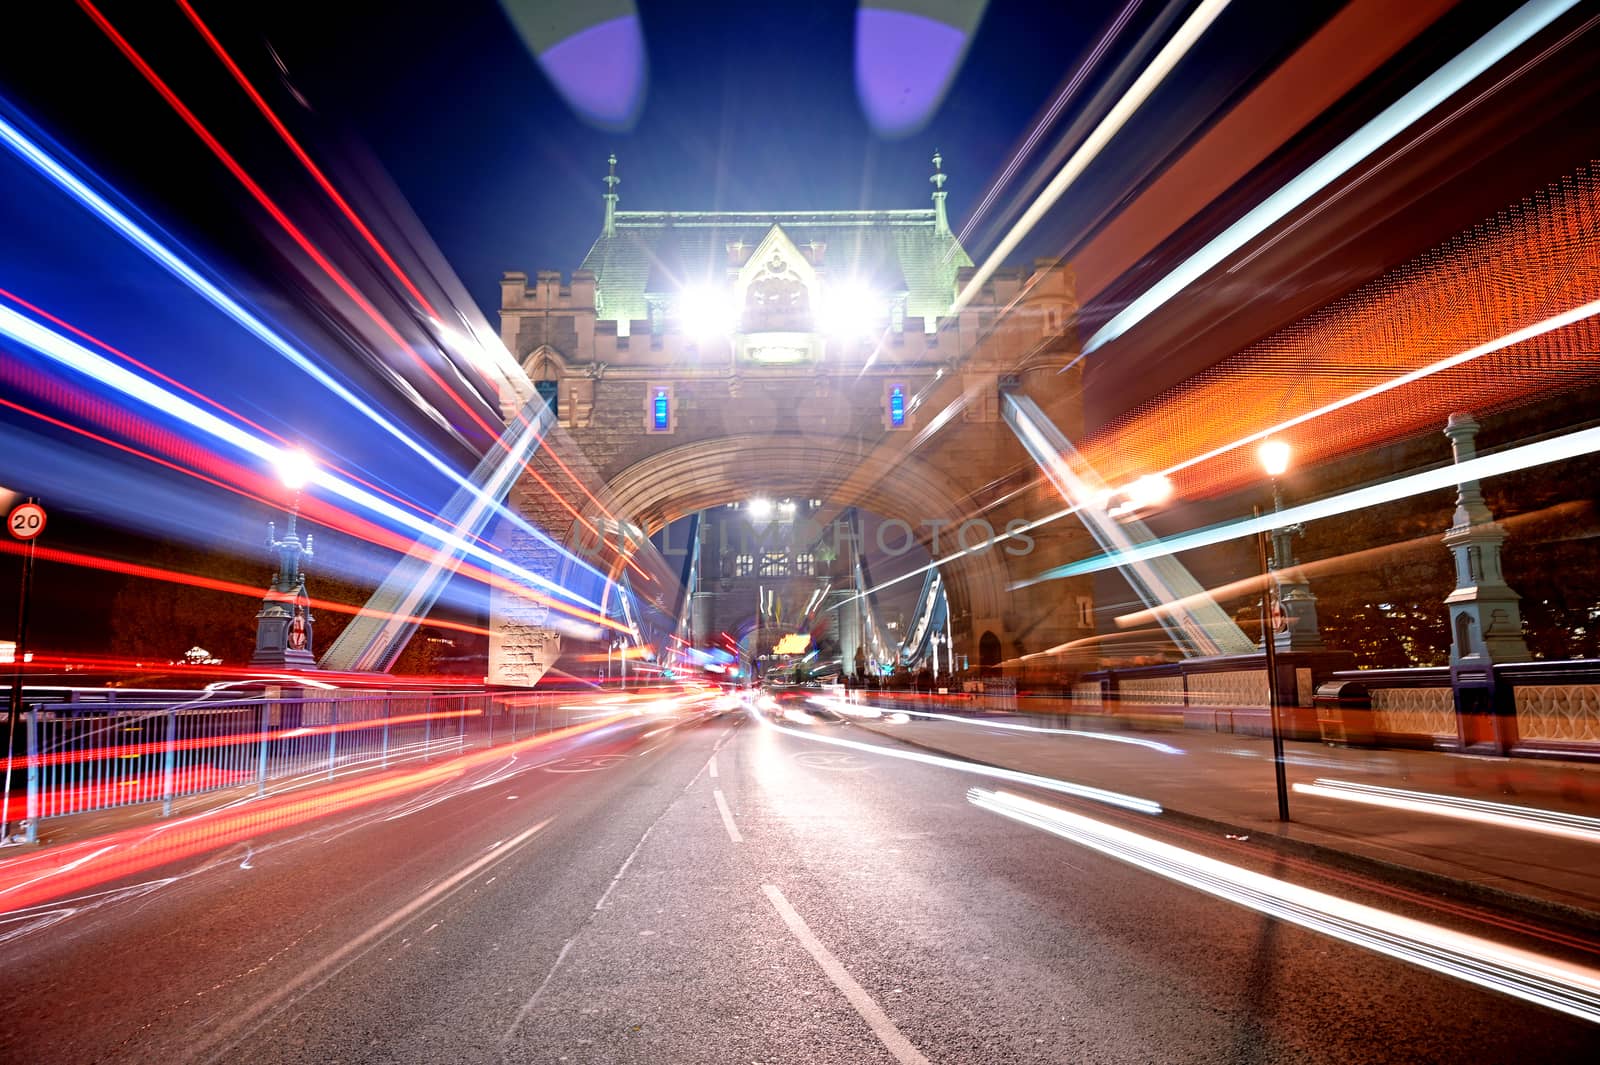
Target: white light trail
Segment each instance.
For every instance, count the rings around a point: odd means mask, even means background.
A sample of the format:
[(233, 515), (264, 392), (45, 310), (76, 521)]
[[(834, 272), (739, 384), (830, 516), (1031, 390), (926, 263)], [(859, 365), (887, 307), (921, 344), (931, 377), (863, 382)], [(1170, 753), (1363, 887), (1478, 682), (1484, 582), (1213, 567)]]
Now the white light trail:
[(759, 723), (769, 729), (812, 742), (823, 743), (886, 757), (890, 757), (1031, 786), (1147, 814), (1160, 814), (1163, 808), (1154, 801), (1121, 793), (1023, 772), (985, 765), (936, 755), (801, 731), (776, 724), (753, 706), (747, 710)]
[[(1600, 315), (1600, 299), (1570, 309), (1476, 346), (1397, 376), (1304, 413), (1285, 420), (1169, 466), (1160, 472), (1160, 476), (1168, 476), (1238, 449), (1263, 440), (1360, 402), (1576, 323)], [(944, 556), (881, 583), (837, 604), (833, 609), (969, 555), (982, 551), (1078, 512), (1079, 506), (1069, 505), (1008, 532), (1001, 533), (963, 550)]]
[(1061, 735), (1137, 746), (1167, 754), (1182, 755), (1185, 751), (1162, 742), (1138, 737), (1063, 728), (1056, 728), (993, 720), (964, 718), (954, 715), (898, 708), (893, 708), (898, 712), (911, 716), (944, 721), (971, 727), (988, 728), (1039, 734)]
[(1445, 488), (1450, 488), (1469, 480), (1481, 480), (1535, 466), (1600, 452), (1600, 428), (1590, 428), (1412, 475), (1278, 511), (1159, 540), (1112, 554), (1104, 554), (1056, 568), (1010, 586), (1013, 590), (1056, 579), (1122, 567), (1140, 561), (1204, 547), (1298, 523), (1319, 520)]
[(332, 392), (445, 476), (467, 485), (459, 473), (277, 334), (220, 289), (6, 121), (0, 117), (0, 139), (20, 157), (135, 246), (246, 331)]
[(1067, 161), (984, 262), (953, 302), (950, 313), (955, 314), (972, 300), (994, 272), (1149, 97), (1227, 5), (1228, 0), (1203, 0)]
[[(284, 461), (284, 449), (251, 434), (9, 308), (0, 305), (0, 332), (97, 384), (111, 388), (273, 467)], [(599, 605), (470, 541), (431, 524), (424, 519), (346, 481), (320, 465), (309, 471), (309, 482), (461, 555), (470, 555), (487, 566), (598, 611)]]
[(1055, 121), (1070, 98), (1074, 96), (1141, 4), (1141, 0), (1130, 0), (1121, 11), (1065, 85), (1058, 93), (1045, 113), (1034, 125), (1023, 143), (1015, 152), (1000, 175), (995, 179), (958, 235), (958, 242), (964, 243), (1049, 127)]
[(1578, 0), (1530, 0), (1490, 31), (1291, 180), (1158, 281), (1097, 330), (1082, 346), (1086, 356), (1121, 336), (1243, 246), (1338, 179), (1572, 7)]
[(1091, 818), (1019, 796), (973, 788), (968, 794), (969, 803), (1235, 904), (1391, 957), (1592, 1022), (1600, 1022), (1600, 973), (1584, 967), (1387, 912), (1213, 859)]
[(1600, 843), (1600, 819), (1573, 814), (1503, 803), (1337, 780), (1319, 778), (1312, 785), (1297, 781), (1292, 788), (1298, 793), (1388, 808), (1476, 822), (1497, 827), (1542, 833), (1589, 843)]
[[(0, 142), (10, 148), (16, 155), (247, 332), (333, 393), (457, 486), (466, 489), (530, 535), (565, 553), (563, 548), (518, 515), (484, 493), (482, 489), (294, 347), (51, 156), (4, 119), (0, 117)], [(429, 407), (435, 420), (448, 425), (447, 420)], [(420, 401), (414, 390), (409, 393)]]

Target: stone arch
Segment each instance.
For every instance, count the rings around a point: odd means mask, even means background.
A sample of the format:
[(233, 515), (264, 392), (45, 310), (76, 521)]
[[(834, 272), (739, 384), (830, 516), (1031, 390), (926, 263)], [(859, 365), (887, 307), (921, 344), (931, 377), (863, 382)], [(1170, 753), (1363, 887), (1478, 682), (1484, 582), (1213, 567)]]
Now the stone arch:
[(1002, 654), (1001, 640), (991, 631), (985, 630), (977, 642), (979, 667), (986, 674), (995, 674), (999, 673)]
[(547, 380), (554, 380), (558, 381), (568, 374), (568, 363), (559, 352), (547, 345), (541, 345), (532, 351), (522, 360), (521, 365), (530, 380), (534, 381)]
[[(967, 494), (958, 483), (929, 463), (900, 451), (890, 454), (866, 441), (815, 436), (781, 436), (748, 434), (699, 441), (661, 451), (633, 463), (610, 478), (607, 492), (610, 517), (626, 519), (650, 536), (672, 521), (694, 512), (749, 498), (758, 492), (778, 497), (819, 498), (840, 509), (854, 505), (887, 518), (898, 518), (922, 530), (932, 520), (952, 529), (966, 517), (961, 505)], [(970, 657), (977, 659), (976, 632), (1000, 626), (1001, 603), (1009, 578), (999, 544), (941, 566), (954, 633), (967, 633), (961, 642)], [(594, 523), (605, 517), (592, 505), (584, 517)], [(832, 511), (824, 511), (824, 521), (832, 520)]]

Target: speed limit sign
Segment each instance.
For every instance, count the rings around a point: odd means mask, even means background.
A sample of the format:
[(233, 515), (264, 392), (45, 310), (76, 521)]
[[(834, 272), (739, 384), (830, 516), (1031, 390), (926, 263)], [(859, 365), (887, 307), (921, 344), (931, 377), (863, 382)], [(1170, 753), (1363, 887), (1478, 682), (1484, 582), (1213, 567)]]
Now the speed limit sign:
[(7, 519), (7, 527), (14, 538), (25, 541), (34, 539), (42, 533), (46, 524), (46, 512), (39, 504), (31, 502), (27, 502), (18, 505), (11, 510)]

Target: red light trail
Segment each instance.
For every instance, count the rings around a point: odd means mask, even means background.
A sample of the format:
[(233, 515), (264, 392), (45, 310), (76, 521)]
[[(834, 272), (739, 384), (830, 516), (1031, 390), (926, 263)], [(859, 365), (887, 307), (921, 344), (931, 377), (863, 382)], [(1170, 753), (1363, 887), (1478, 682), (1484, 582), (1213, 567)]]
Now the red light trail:
[(301, 249), (373, 323), (387, 338), (403, 351), (434, 385), (451, 398), (477, 427), (492, 439), (498, 439), (499, 433), (458, 394), (387, 321), (367, 299), (296, 225), (165, 82), (131, 44), (89, 0), (77, 0), (80, 7), (134, 66), (222, 163)]
[[(108, 558), (35, 544), (34, 553), (38, 560), (182, 585), (243, 596), (252, 599), (260, 599), (266, 592), (261, 587), (128, 561)], [(467, 624), (418, 616), (369, 611), (365, 607), (319, 598), (311, 598), (307, 601), (316, 609), (341, 614), (356, 615), (365, 612), (377, 617), (414, 623), (480, 636), (489, 636), (489, 630)], [(23, 554), (27, 545), (7, 539), (0, 541), (0, 553)]]
[[(31, 372), (26, 365), (0, 357), (0, 381), (38, 393), (52, 403), (87, 420), (115, 429), (121, 434), (187, 463), (189, 468), (5, 399), (0, 404), (38, 419), (271, 507), (281, 489), (273, 479), (226, 459), (111, 402), (89, 394), (56, 378)], [(605, 627), (627, 631), (620, 623), (531, 589), (441, 549), (426, 546), (313, 496), (301, 502), (301, 514), (308, 520), (372, 544), (451, 568), (487, 585)]]
[(180, 8), (242, 89), (303, 166), (397, 279), (427, 313), (436, 319), (440, 317), (438, 313), (372, 233), (353, 209), (309, 156), (256, 89), (210, 29), (201, 19), (187, 0), (177, 0)]
[[(450, 397), (497, 446), (509, 451), (498, 431), (490, 426), (424, 359), (287, 216), (129, 42), (89, 0), (77, 0), (81, 8), (288, 235), (393, 343), (403, 350), (430, 381)], [(521, 463), (522, 468), (578, 521), (594, 532), (599, 531), (554, 487), (526, 463)], [(312, 167), (314, 178), (336, 197), (325, 176), (313, 164), (262, 101), (259, 105), (302, 162)], [(184, 3), (186, 11), (210, 44), (216, 40)], [(217, 42), (212, 46), (232, 72), (238, 70)], [(238, 71), (235, 76), (255, 101), (260, 97)], [(557, 457), (556, 462), (571, 477), (571, 471)], [(624, 556), (625, 561), (643, 576), (647, 575)], [(585, 487), (573, 477), (585, 494), (589, 494)], [(385, 261), (398, 270), (385, 253)], [(347, 207), (341, 196), (337, 202)]]

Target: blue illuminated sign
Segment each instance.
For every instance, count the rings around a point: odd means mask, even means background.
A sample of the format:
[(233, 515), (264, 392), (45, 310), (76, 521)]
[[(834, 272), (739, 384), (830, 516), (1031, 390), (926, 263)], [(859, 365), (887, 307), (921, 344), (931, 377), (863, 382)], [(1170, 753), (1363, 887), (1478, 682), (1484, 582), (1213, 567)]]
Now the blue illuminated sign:
[(658, 389), (655, 393), (652, 406), (653, 418), (653, 428), (657, 431), (666, 431), (669, 427), (669, 399), (666, 390)]
[(891, 389), (889, 399), (889, 413), (891, 425), (896, 428), (902, 428), (905, 423), (905, 398), (903, 386), (895, 385)]

